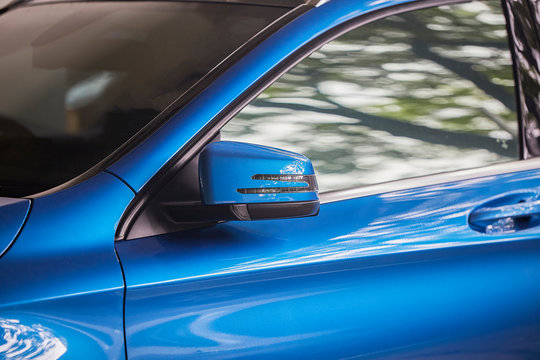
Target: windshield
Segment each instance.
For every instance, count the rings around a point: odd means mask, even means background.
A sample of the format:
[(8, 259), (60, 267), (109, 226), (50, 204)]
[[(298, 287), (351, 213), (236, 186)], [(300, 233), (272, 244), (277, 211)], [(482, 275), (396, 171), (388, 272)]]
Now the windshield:
[(96, 2), (92, 3), (63, 3), (29, 6), (9, 11), (0, 17), (0, 137), (0, 196), (25, 196), (52, 188), (80, 175), (111, 153), (231, 53), (268, 24), (286, 12), (284, 8), (218, 3), (128, 2)]

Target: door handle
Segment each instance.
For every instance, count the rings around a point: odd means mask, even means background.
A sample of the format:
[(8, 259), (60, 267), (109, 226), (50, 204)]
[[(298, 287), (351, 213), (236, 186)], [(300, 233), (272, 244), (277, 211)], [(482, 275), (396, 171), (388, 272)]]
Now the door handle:
[(529, 202), (525, 202), (509, 205), (480, 208), (473, 212), (470, 216), (470, 222), (495, 221), (504, 218), (526, 217), (540, 214), (540, 200)]
[(489, 234), (521, 230), (536, 226), (540, 224), (540, 201), (537, 194), (530, 193), (524, 194), (514, 194), (486, 203), (475, 209), (469, 216), (469, 224), (475, 230)]

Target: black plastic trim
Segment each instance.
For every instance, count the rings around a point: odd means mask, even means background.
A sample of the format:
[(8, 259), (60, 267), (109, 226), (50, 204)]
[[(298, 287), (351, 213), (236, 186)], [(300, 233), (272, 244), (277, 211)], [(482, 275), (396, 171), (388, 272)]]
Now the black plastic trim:
[(537, 76), (540, 72), (540, 65), (534, 51), (540, 46), (539, 26), (532, 0), (502, 0), (503, 7), (512, 56), (514, 76), (516, 87), (516, 96), (519, 125), (520, 157), (524, 159), (540, 156), (540, 137), (537, 135), (540, 127), (540, 118), (538, 94), (540, 83)]
[(319, 200), (315, 201), (297, 202), (274, 203), (248, 204), (247, 207), (248, 212), (252, 220), (276, 219), (279, 218), (293, 218), (300, 217), (315, 216), (319, 213), (320, 205)]
[(239, 204), (227, 204), (211, 205), (178, 203), (167, 203), (163, 205), (167, 217), (178, 224), (189, 224), (190, 228), (212, 225), (218, 222), (227, 221), (242, 221), (289, 218), (313, 216), (317, 215), (319, 210), (320, 204), (318, 200), (313, 201), (287, 202), (261, 203)]
[(515, 87), (515, 91), (514, 91), (516, 103), (516, 109), (518, 120), (518, 131), (519, 153), (520, 160), (528, 158), (528, 152), (525, 145), (525, 136), (522, 106), (520, 106), (521, 102), (521, 96), (518, 90), (520, 85), (517, 55), (514, 46), (513, 47), (514, 36), (509, 19), (510, 19), (510, 13), (509, 6), (510, 6), (506, 0), (500, 0), (505, 19), (508, 38), (508, 44), (512, 59), (512, 69)]

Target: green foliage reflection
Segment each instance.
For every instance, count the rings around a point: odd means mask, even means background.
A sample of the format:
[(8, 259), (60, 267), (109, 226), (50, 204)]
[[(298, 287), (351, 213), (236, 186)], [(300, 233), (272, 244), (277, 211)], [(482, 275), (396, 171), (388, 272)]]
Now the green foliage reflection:
[(329, 43), (303, 61), (264, 92), (223, 129), (222, 138), (275, 146), (302, 153), (313, 159), (322, 191), (465, 168), (476, 167), (517, 157), (517, 129), (512, 71), (504, 18), (497, 2), (474, 2), (422, 10), (387, 18), (357, 29)]

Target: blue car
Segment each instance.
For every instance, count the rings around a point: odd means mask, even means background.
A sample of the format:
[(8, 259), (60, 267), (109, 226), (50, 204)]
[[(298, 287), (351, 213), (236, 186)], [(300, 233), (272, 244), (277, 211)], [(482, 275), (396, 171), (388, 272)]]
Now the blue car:
[(318, 0), (115, 1), (1, 0), (0, 11), (0, 359), (10, 359), (516, 359), (540, 359), (540, 3), (534, 0)]

